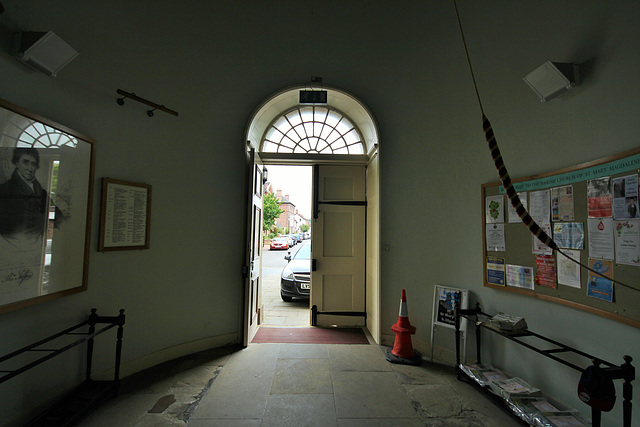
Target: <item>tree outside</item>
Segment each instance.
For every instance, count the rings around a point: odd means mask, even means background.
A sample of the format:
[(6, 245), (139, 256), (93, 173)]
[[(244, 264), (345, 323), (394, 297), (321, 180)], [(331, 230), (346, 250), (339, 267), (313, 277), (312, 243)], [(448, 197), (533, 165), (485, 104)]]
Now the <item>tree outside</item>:
[(273, 193), (266, 193), (263, 199), (263, 231), (269, 232), (269, 238), (275, 237), (271, 234), (276, 234), (274, 230), (276, 219), (285, 211), (279, 208), (280, 202)]

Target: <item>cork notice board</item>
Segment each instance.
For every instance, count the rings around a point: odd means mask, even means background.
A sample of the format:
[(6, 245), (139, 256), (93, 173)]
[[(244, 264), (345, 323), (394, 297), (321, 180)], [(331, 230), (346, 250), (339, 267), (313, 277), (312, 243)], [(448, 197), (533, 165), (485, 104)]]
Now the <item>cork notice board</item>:
[[(633, 254), (634, 243), (627, 245), (618, 242), (620, 222), (627, 222), (636, 231), (640, 226), (640, 209), (636, 210), (638, 203), (638, 174), (640, 170), (640, 148), (615, 155), (548, 173), (513, 180), (514, 187), (530, 212), (540, 212), (548, 204), (548, 232), (565, 253), (570, 246), (582, 264), (592, 266), (599, 261), (609, 267), (608, 272), (613, 274), (614, 281), (606, 293), (598, 294), (596, 283), (589, 270), (567, 260), (563, 255), (554, 252), (545, 257), (539, 254), (543, 250), (529, 230), (511, 210), (510, 202), (500, 182), (481, 185), (482, 207), (484, 286), (526, 295), (562, 304), (587, 311), (640, 328), (640, 260), (627, 256), (629, 252)], [(598, 210), (595, 194), (606, 194), (596, 187), (603, 182), (607, 183), (611, 201), (609, 210)], [(606, 224), (612, 236), (602, 240), (593, 225), (600, 222)], [(567, 265), (572, 265), (572, 283), (565, 284)], [(611, 247), (610, 255), (601, 255), (600, 246)], [(544, 216), (532, 215), (540, 225)], [(563, 237), (562, 230), (568, 229), (573, 230)], [(621, 188), (620, 182), (627, 183), (627, 189)], [(631, 233), (631, 240), (639, 238)]]

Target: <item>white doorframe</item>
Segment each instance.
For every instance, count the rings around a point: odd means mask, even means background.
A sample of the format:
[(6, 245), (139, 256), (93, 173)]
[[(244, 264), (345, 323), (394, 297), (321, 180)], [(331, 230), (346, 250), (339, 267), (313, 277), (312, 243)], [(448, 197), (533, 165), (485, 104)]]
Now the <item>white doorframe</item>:
[(341, 88), (325, 84), (298, 84), (280, 90), (265, 98), (261, 104), (257, 106), (247, 121), (244, 140), (248, 146), (255, 149), (259, 154), (262, 139), (271, 123), (285, 111), (299, 105), (299, 90), (321, 90), (327, 92), (327, 105), (345, 114), (361, 132), (365, 146), (365, 155), (322, 155), (318, 154), (309, 156), (293, 154), (264, 153), (262, 160), (264, 164), (301, 165), (326, 164), (367, 164), (367, 197), (368, 201), (366, 217), (366, 288), (367, 328), (376, 342), (381, 343), (381, 301), (380, 240), (380, 223), (379, 214), (381, 202), (379, 196), (379, 131), (374, 116), (367, 106), (356, 96)]

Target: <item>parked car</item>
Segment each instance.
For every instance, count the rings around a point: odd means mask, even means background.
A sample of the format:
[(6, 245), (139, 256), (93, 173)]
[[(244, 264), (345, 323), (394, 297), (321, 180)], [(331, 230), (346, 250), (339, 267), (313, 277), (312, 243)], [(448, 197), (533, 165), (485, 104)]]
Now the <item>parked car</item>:
[(288, 240), (289, 238), (289, 247), (293, 247), (296, 243), (297, 245), (297, 240), (291, 235), (284, 235)]
[(292, 258), (290, 254), (284, 257), (290, 262), (283, 268), (281, 275), (281, 297), (283, 301), (290, 302), (295, 298), (310, 299), (310, 277), (311, 263), (310, 254), (311, 245), (305, 242)]
[(301, 233), (297, 233), (299, 234), (295, 234), (296, 239), (298, 243), (302, 242), (303, 238), (303, 234)]
[(271, 240), (270, 246), (270, 250), (287, 249), (289, 249), (289, 240), (285, 237), (276, 237)]

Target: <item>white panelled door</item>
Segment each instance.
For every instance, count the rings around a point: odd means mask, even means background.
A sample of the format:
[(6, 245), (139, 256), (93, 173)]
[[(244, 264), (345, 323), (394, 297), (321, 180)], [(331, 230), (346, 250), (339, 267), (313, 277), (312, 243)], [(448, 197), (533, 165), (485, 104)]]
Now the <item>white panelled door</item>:
[(312, 324), (319, 325), (356, 326), (364, 326), (366, 319), (365, 294), (365, 261), (366, 203), (365, 166), (341, 166), (315, 165), (314, 170), (314, 217), (312, 229), (312, 263), (311, 292)]

